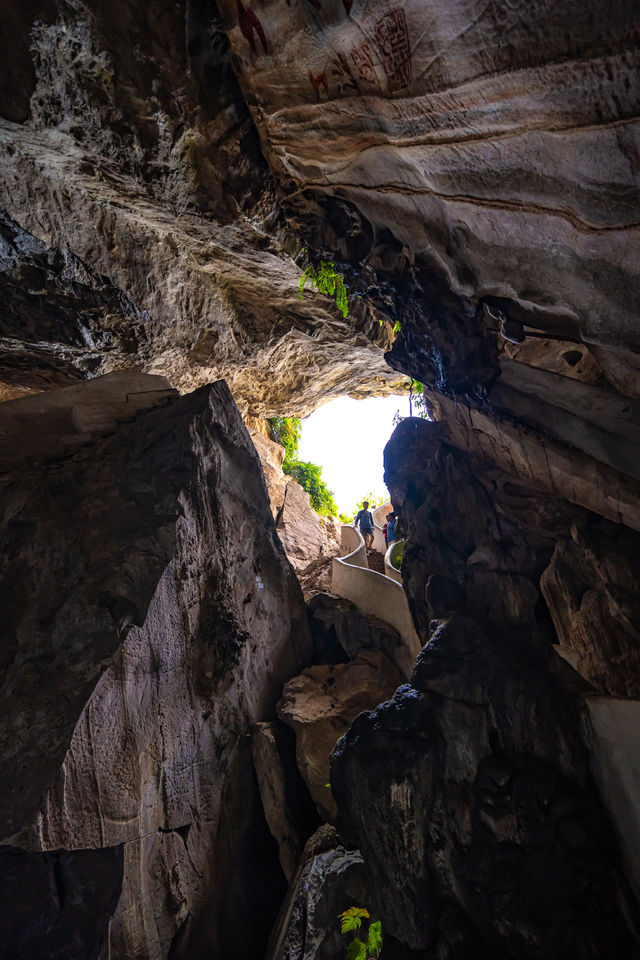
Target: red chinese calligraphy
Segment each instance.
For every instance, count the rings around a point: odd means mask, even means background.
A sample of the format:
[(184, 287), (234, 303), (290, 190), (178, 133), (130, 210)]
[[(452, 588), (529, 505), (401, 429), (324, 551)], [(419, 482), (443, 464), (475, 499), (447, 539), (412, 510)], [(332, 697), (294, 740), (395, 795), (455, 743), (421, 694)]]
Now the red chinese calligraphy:
[(260, 39), (265, 53), (265, 55), (268, 51), (266, 38), (261, 24), (254, 12), (243, 4), (242, 0), (236, 0), (239, 26), (243, 35), (247, 40), (253, 53), (256, 54), (256, 45), (254, 35), (254, 30)]
[(406, 19), (404, 12), (401, 8), (396, 8), (379, 19), (376, 24), (375, 35), (388, 84), (389, 91), (394, 92), (409, 86), (412, 80), (412, 73), (411, 54)]
[(352, 73), (348, 60), (344, 53), (338, 53), (332, 62), (331, 69), (331, 76), (337, 87), (339, 96), (352, 91), (359, 94), (360, 90), (358, 84)]
[(362, 82), (372, 88), (380, 89), (380, 84), (377, 76), (375, 72), (373, 55), (370, 47), (367, 42), (363, 42), (359, 47), (353, 47), (351, 51), (351, 59), (358, 72), (359, 77)]
[(327, 77), (323, 71), (317, 75), (315, 77), (310, 69), (308, 72), (309, 79), (316, 92), (316, 97), (319, 102), (321, 98), (320, 91), (320, 87), (324, 85), (325, 92), (328, 98), (329, 93)]

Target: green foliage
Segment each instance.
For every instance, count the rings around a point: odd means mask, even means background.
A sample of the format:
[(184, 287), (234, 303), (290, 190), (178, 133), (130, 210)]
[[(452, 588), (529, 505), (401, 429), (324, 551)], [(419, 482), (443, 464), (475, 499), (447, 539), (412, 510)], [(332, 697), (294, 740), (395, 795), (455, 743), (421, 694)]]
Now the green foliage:
[(346, 960), (367, 960), (366, 946), (359, 938), (354, 938), (347, 947), (346, 954)]
[[(364, 502), (369, 502), (369, 509), (372, 510), (388, 502), (388, 496), (380, 495), (375, 495), (370, 493), (358, 502), (353, 512), (354, 517), (363, 507)], [(348, 520), (345, 522), (352, 522)]]
[[(369, 921), (366, 943), (356, 937), (347, 945), (346, 954), (346, 960), (377, 960), (380, 954), (383, 945), (380, 921)], [(361, 928), (363, 919), (369, 919), (370, 915), (366, 908), (352, 907), (338, 916), (341, 926), (341, 933), (347, 933)]]
[(348, 299), (343, 274), (336, 272), (334, 262), (321, 261), (318, 267), (311, 265), (307, 267), (299, 279), (299, 299), (303, 299), (305, 285), (308, 283), (319, 292), (334, 297), (337, 305), (344, 318), (348, 315)]
[(339, 518), (343, 524), (348, 524), (352, 522), (353, 516), (348, 516), (348, 515), (344, 513), (340, 513)]
[(294, 417), (273, 417), (268, 420), (270, 432), (273, 439), (285, 448), (285, 460), (296, 460), (297, 458), (299, 444), (301, 433), (301, 423), (299, 419)]
[(412, 380), (411, 385), (411, 390), (412, 410), (413, 416), (417, 416), (425, 419), (429, 419), (424, 391), (424, 385), (416, 380)]
[(401, 570), (403, 558), (404, 550), (404, 542), (398, 548), (391, 561), (394, 568), (399, 571)]
[(341, 926), (341, 933), (352, 931), (361, 927), (362, 918), (369, 918), (370, 914), (365, 908), (351, 907), (339, 915)]
[(309, 495), (313, 508), (319, 515), (334, 516), (339, 512), (333, 494), (321, 477), (321, 468), (317, 465), (310, 462), (284, 460), (283, 470), (297, 481)]
[(315, 464), (298, 460), (298, 452), (301, 433), (301, 423), (299, 419), (294, 417), (273, 417), (268, 420), (271, 437), (285, 448), (285, 455), (282, 467), (284, 473), (294, 478), (303, 488), (309, 494), (312, 506), (318, 514), (326, 516), (335, 516), (338, 512), (333, 493), (322, 479), (321, 474), (321, 467)]

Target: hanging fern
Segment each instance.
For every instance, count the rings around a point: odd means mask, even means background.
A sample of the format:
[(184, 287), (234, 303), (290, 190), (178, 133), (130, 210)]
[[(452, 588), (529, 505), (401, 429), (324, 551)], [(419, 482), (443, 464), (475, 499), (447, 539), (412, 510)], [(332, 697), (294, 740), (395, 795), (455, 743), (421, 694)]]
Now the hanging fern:
[(304, 288), (308, 282), (314, 289), (321, 293), (334, 297), (337, 305), (344, 318), (348, 316), (348, 298), (343, 275), (335, 271), (335, 265), (331, 262), (322, 261), (318, 267), (308, 266), (299, 279), (300, 299), (303, 299)]

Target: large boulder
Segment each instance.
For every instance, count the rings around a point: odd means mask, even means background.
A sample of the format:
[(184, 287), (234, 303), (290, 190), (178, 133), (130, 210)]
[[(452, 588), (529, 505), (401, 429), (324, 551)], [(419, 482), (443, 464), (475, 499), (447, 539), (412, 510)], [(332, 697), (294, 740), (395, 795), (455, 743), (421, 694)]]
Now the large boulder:
[(355, 657), (359, 651), (367, 649), (379, 650), (402, 671), (402, 665), (397, 662), (396, 656), (402, 642), (400, 635), (392, 626), (374, 616), (361, 613), (351, 601), (328, 593), (318, 593), (307, 602), (310, 615), (310, 623), (315, 650), (314, 657), (318, 662), (336, 662)]
[(299, 483), (283, 472), (282, 468), (285, 452), (282, 446), (271, 439), (266, 430), (265, 421), (257, 418), (248, 418), (247, 426), (262, 464), (272, 510), (280, 539), (293, 566), (299, 574), (308, 571), (310, 567), (338, 553), (339, 541), (332, 518), (325, 519), (319, 516), (312, 507), (310, 498)]
[(358, 653), (351, 662), (334, 665), (321, 665), (309, 667), (285, 685), (282, 696), (277, 708), (279, 717), (296, 732), (296, 752), (299, 769), (322, 816), (330, 821), (335, 817), (336, 809), (329, 784), (329, 758), (337, 740), (344, 734), (355, 717), (364, 710), (371, 709), (391, 696), (401, 680), (399, 673), (390, 661), (378, 650), (363, 650)]
[(474, 621), (457, 614), (441, 623), (420, 655), (410, 683), (400, 688), (391, 701), (358, 716), (332, 755), (331, 781), (339, 812), (338, 827), (344, 837), (358, 846), (373, 877), (374, 909), (381, 915), (384, 928), (412, 949), (431, 949), (437, 957), (558, 958), (637, 957), (638, 908), (617, 862), (616, 843), (589, 775), (587, 756), (579, 735), (579, 706), (533, 657), (524, 657), (510, 644), (485, 635)]
[[(36, 465), (31, 462), (2, 478), (3, 546), (0, 591), (4, 603), (0, 753), (3, 841), (30, 851), (122, 851), (117, 890), (98, 891), (110, 913), (109, 940), (112, 957), (259, 957), (285, 885), (276, 847), (264, 818), (249, 745), (253, 724), (271, 718), (284, 682), (309, 661), (311, 647), (301, 590), (277, 537), (258, 460), (226, 385), (218, 383), (102, 428), (103, 434), (85, 434), (85, 442)], [(95, 949), (106, 928), (103, 917), (95, 916)], [(50, 944), (73, 958), (75, 947), (52, 939)], [(24, 860), (23, 874), (40, 859)], [(249, 910), (253, 919), (249, 932), (243, 920)], [(85, 896), (78, 887), (77, 910)], [(32, 405), (30, 397), (12, 404)]]
[(284, 904), (272, 937), (266, 960), (333, 960), (345, 951), (350, 938), (340, 934), (339, 913), (353, 906), (365, 907), (371, 900), (367, 874), (360, 851), (345, 849), (334, 830), (325, 825), (311, 837), (302, 855), (297, 873)]

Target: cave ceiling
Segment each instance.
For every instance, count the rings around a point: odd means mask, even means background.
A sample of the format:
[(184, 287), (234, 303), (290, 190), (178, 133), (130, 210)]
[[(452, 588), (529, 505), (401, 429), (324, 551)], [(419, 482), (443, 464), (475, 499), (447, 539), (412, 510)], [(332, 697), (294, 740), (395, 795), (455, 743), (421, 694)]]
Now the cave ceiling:
[[(613, 519), (640, 525), (637, 459), (640, 341), (637, 322), (640, 209), (638, 202), (640, 14), (633, 0), (619, 0), (614, 18), (605, 2), (453, 4), (437, 0), (255, 0), (186, 0), (177, 4), (33, 0), (5, 12), (0, 140), (3, 298), (0, 379), (5, 399), (125, 368), (165, 375), (180, 393), (224, 377), (244, 414), (307, 413), (334, 395), (380, 395), (404, 388), (407, 374), (423, 382), (434, 416), (454, 424), (454, 442)], [(308, 257), (330, 259), (343, 272), (351, 294), (347, 319), (327, 297), (309, 291), (299, 299), (298, 280)], [(543, 446), (548, 469), (534, 463)], [(588, 476), (577, 493), (571, 476)], [(494, 437), (496, 422), (512, 433)]]

